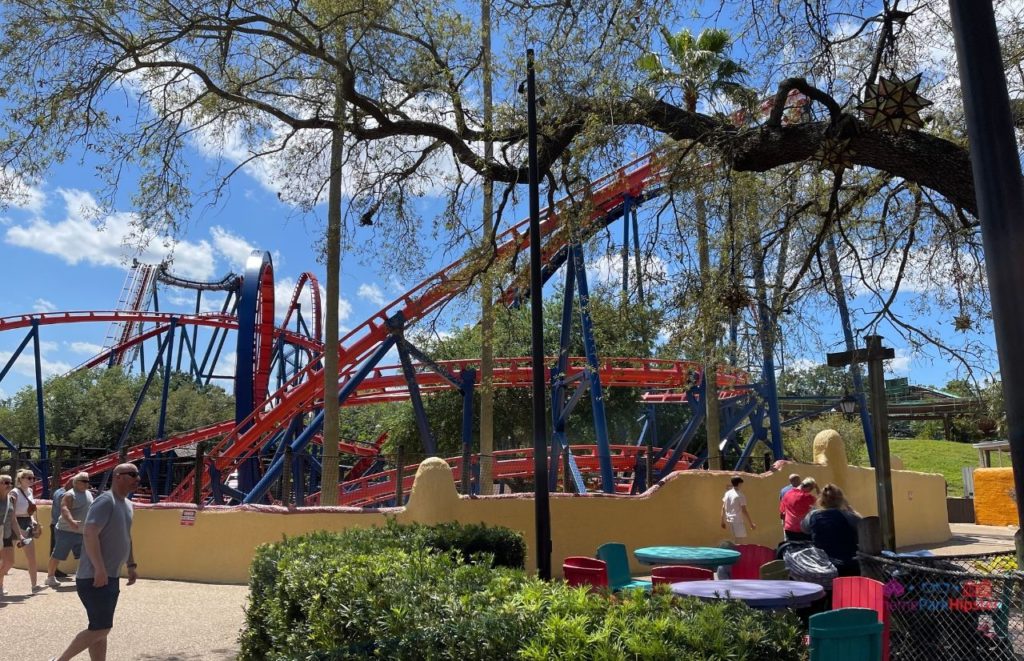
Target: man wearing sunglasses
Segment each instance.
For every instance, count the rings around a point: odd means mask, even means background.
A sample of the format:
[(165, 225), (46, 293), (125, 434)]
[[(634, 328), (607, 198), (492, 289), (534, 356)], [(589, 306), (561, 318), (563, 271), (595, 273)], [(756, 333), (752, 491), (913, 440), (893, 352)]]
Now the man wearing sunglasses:
[(133, 585), (137, 578), (137, 566), (132, 552), (131, 529), (134, 508), (126, 496), (137, 488), (139, 481), (139, 470), (131, 463), (117, 465), (114, 471), (110, 490), (95, 498), (85, 517), (83, 539), (85, 551), (82, 557), (76, 577), (77, 592), (87, 612), (88, 628), (77, 635), (58, 659), (67, 661), (88, 648), (91, 661), (102, 661), (106, 660), (107, 638), (113, 624), (113, 617), (119, 595), (119, 578), (122, 565), (127, 567), (127, 585)]

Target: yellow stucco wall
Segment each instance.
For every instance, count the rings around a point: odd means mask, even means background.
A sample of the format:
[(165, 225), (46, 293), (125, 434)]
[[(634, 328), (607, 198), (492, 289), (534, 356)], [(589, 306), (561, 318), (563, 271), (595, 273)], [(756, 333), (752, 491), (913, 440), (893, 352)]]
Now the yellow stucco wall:
[(974, 470), (974, 506), (976, 523), (983, 525), (1018, 525), (1018, 513), (1017, 504), (1014, 499), (1014, 486), (1013, 469), (1009, 467), (1001, 468), (979, 468)]
[[(226, 583), (246, 583), (249, 563), (257, 545), (319, 529), (331, 530), (382, 524), (387, 516), (403, 522), (435, 523), (449, 520), (507, 526), (522, 531), (528, 543), (528, 563), (535, 559), (534, 506), (531, 494), (467, 498), (457, 495), (449, 466), (441, 459), (428, 459), (421, 464), (407, 507), (376, 511), (347, 508), (321, 508), (292, 511), (271, 507), (207, 508), (196, 513), (194, 526), (181, 526), (183, 507), (138, 505), (132, 534), (141, 574), (147, 577)], [(601, 543), (623, 541), (630, 549), (651, 545), (717, 545), (725, 536), (720, 527), (720, 502), (734, 472), (696, 471), (675, 473), (640, 496), (551, 494), (552, 566), (559, 574), (562, 561), (568, 555), (592, 555)], [(756, 528), (746, 541), (775, 547), (782, 535), (778, 514), (778, 494), (791, 471), (815, 478), (821, 486), (832, 481), (843, 487), (852, 506), (865, 516), (876, 514), (874, 471), (847, 465), (843, 443), (836, 432), (825, 431), (815, 441), (815, 464), (786, 466), (779, 472), (757, 475), (745, 474), (744, 490)], [(900, 546), (944, 541), (950, 537), (945, 501), (945, 485), (942, 476), (898, 471), (892, 472), (897, 542)], [(41, 521), (48, 521), (48, 507), (41, 504), (39, 514)], [(40, 550), (48, 548), (46, 538), (38, 540)], [(634, 563), (634, 572), (644, 568)]]

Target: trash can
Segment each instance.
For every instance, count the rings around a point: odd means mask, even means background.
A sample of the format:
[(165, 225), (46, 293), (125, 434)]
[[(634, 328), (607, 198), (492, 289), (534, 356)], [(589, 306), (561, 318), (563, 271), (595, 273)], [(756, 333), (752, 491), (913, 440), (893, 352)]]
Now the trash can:
[(882, 657), (882, 634), (883, 626), (874, 610), (859, 608), (845, 608), (812, 615), (809, 621), (810, 661), (880, 661)]

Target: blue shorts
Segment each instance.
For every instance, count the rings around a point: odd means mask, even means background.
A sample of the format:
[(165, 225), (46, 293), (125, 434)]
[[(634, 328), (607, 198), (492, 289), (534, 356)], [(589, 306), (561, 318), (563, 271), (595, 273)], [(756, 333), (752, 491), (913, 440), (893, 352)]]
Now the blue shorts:
[(76, 560), (81, 557), (83, 538), (83, 534), (68, 531), (56, 530), (56, 534), (54, 548), (51, 557), (62, 561), (67, 559), (69, 552), (73, 553)]
[(86, 610), (88, 618), (88, 630), (94, 631), (111, 629), (113, 624), (113, 617), (119, 595), (119, 578), (111, 577), (107, 585), (99, 588), (93, 588), (93, 578), (81, 579), (76, 580), (77, 593)]

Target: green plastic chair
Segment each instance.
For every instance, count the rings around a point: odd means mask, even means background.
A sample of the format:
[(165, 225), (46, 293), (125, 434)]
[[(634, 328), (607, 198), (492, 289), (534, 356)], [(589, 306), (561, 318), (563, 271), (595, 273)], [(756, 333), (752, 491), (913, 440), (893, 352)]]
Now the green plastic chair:
[(883, 624), (878, 621), (878, 615), (874, 610), (858, 608), (844, 608), (812, 615), (809, 620), (810, 661), (880, 661), (882, 657), (882, 634)]
[(765, 580), (790, 580), (790, 572), (783, 560), (773, 560), (760, 566), (759, 571), (759, 578)]
[(630, 573), (628, 557), (625, 545), (621, 543), (605, 543), (597, 549), (596, 557), (606, 563), (609, 587), (614, 591), (619, 591), (625, 589), (639, 589), (650, 590), (652, 586), (651, 581), (634, 580)]

